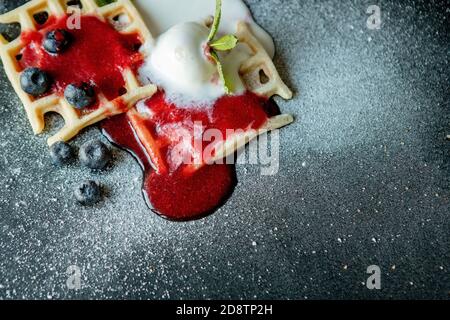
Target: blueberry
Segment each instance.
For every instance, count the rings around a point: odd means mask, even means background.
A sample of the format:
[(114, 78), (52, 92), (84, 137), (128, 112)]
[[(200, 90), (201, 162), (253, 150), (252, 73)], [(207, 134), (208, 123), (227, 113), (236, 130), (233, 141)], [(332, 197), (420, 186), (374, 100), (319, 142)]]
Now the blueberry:
[(26, 68), (22, 73), (20, 77), (20, 83), (23, 90), (27, 93), (35, 97), (39, 96), (45, 93), (49, 89), (50, 85), (50, 78), (47, 73), (38, 68)]
[(46, 51), (52, 54), (55, 54), (60, 53), (66, 49), (70, 45), (71, 41), (71, 34), (67, 31), (63, 29), (56, 29), (58, 30), (53, 30), (46, 33), (43, 43), (43, 46)]
[(61, 165), (70, 163), (73, 160), (74, 156), (74, 152), (72, 147), (68, 144), (62, 141), (59, 141), (51, 146), (50, 149), (50, 153), (52, 160), (55, 165)]
[(77, 186), (74, 191), (75, 197), (77, 201), (81, 204), (86, 206), (90, 206), (94, 205), (100, 201), (102, 196), (101, 193), (101, 189), (99, 185), (95, 182), (93, 181), (84, 181), (84, 182)]
[(98, 140), (94, 140), (86, 143), (81, 147), (79, 157), (82, 164), (88, 168), (96, 170), (100, 170), (104, 169), (111, 159), (111, 153), (107, 146)]
[(69, 103), (73, 106), (78, 109), (82, 109), (89, 106), (94, 103), (95, 99), (95, 91), (92, 86), (84, 82), (79, 85), (75, 84), (71, 84), (67, 86), (64, 93), (65, 97)]

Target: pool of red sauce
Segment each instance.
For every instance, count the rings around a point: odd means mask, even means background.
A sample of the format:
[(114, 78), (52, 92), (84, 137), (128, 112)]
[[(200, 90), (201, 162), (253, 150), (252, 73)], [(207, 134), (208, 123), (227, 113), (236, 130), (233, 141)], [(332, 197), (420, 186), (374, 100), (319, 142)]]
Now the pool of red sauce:
[[(174, 170), (160, 174), (154, 170), (144, 148), (137, 137), (127, 114), (123, 114), (104, 121), (101, 125), (104, 133), (110, 141), (133, 154), (142, 166), (144, 173), (143, 193), (149, 205), (154, 211), (162, 216), (171, 220), (183, 221), (197, 219), (213, 212), (225, 202), (233, 192), (236, 185), (236, 171), (234, 165), (220, 164), (206, 165), (192, 174), (186, 173), (184, 164)], [(164, 98), (164, 93), (159, 92), (145, 102), (148, 107), (154, 112), (153, 120), (143, 120), (145, 125), (152, 133), (157, 142), (163, 145), (167, 145), (167, 136), (158, 136), (158, 127), (170, 124), (182, 127), (191, 127), (194, 121), (201, 121), (204, 128), (215, 128), (225, 133), (227, 129), (257, 129), (264, 125), (269, 117), (279, 114), (279, 109), (274, 102), (248, 92), (240, 96), (227, 96), (219, 99), (211, 109), (187, 108), (178, 108), (174, 105), (166, 102)], [(168, 146), (162, 149), (163, 156), (167, 162)]]
[[(81, 28), (70, 30), (66, 27), (68, 16), (58, 18), (52, 17), (36, 31), (25, 32), (20, 36), (24, 47), (20, 53), (20, 58), (18, 62), (21, 68), (37, 67), (47, 72), (51, 77), (53, 81), (52, 87), (49, 93), (56, 93), (62, 95), (67, 85), (73, 83), (87, 82), (93, 84), (97, 93), (103, 93), (108, 100), (112, 100), (122, 95), (125, 83), (121, 72), (128, 67), (136, 69), (142, 64), (143, 56), (138, 50), (141, 40), (138, 34), (123, 34), (114, 29), (110, 24), (101, 20), (97, 16), (81, 16), (80, 24)], [(49, 54), (42, 47), (43, 36), (49, 31), (55, 29), (65, 29), (72, 35), (72, 42), (66, 50), (59, 54)]]

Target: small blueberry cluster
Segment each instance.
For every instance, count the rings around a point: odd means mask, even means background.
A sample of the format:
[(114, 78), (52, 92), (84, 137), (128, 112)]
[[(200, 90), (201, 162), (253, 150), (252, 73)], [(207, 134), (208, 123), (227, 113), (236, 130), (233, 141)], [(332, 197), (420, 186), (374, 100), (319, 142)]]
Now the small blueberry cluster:
[[(36, 67), (32, 67), (24, 70), (21, 75), (20, 82), (22, 89), (28, 94), (34, 97), (38, 97), (46, 93), (51, 88), (52, 80), (48, 73)], [(91, 84), (83, 82), (84, 83), (74, 83), (70, 84), (65, 88), (64, 95), (67, 101), (76, 109), (83, 109), (94, 104), (96, 100), (94, 87)], [(71, 34), (67, 31), (62, 29), (58, 29), (47, 32), (43, 41), (42, 46), (49, 54), (54, 55), (60, 54), (66, 50), (69, 47), (73, 40)]]
[[(78, 156), (80, 163), (86, 167), (95, 170), (103, 170), (111, 160), (111, 153), (107, 146), (97, 139), (84, 144), (80, 149)], [(23, 90), (28, 94), (34, 97), (39, 97), (45, 94), (51, 89), (52, 83), (52, 79), (48, 73), (41, 69), (36, 67), (31, 67), (24, 70), (20, 77), (20, 83)], [(96, 97), (94, 87), (90, 84), (84, 82), (68, 84), (64, 91), (64, 96), (69, 103), (76, 109), (83, 109), (93, 105), (96, 101)], [(58, 29), (47, 32), (43, 40), (42, 45), (43, 49), (50, 55), (57, 55), (61, 54), (69, 48), (73, 41), (73, 37), (68, 31), (61, 29)], [(89, 206), (95, 204), (101, 200), (102, 196), (100, 185), (94, 181), (83, 181), (74, 191), (75, 197), (80, 204)], [(66, 165), (74, 162), (75, 156), (75, 150), (68, 144), (61, 141), (51, 146), (50, 153), (53, 163), (59, 166)]]
[[(87, 168), (94, 170), (103, 170), (110, 162), (112, 158), (109, 148), (102, 142), (98, 140), (92, 140), (82, 145), (79, 151), (78, 156), (80, 163)], [(90, 206), (97, 203), (101, 200), (102, 196), (100, 185), (97, 182), (88, 180), (90, 181), (85, 181), (76, 187), (74, 192), (76, 200), (83, 205)], [(70, 164), (74, 162), (76, 153), (70, 144), (60, 141), (50, 147), (50, 153), (53, 163), (58, 166)]]

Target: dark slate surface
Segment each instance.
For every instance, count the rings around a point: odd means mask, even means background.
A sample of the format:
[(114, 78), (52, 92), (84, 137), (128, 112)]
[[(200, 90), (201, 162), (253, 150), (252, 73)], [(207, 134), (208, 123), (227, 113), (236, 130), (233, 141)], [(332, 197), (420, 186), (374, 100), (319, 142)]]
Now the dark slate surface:
[[(257, 166), (240, 167), (238, 173), (240, 182), (232, 199), (215, 214), (202, 220), (188, 223), (170, 223), (149, 212), (140, 194), (141, 172), (134, 160), (124, 152), (115, 149), (115, 166), (102, 174), (92, 174), (77, 166), (56, 170), (50, 163), (44, 137), (34, 137), (19, 101), (1, 69), (0, 76), (0, 283), (0, 298), (288, 298), (295, 299), (338, 298), (429, 298), (448, 299), (450, 295), (450, 212), (449, 208), (450, 148), (445, 136), (450, 133), (449, 104), (450, 6), (448, 1), (382, 1), (381, 6), (383, 22), (380, 30), (373, 31), (366, 28), (366, 9), (374, 1), (268, 1), (250, 0), (249, 4), (258, 20), (276, 39), (278, 52), (276, 62), (286, 80), (298, 92), (294, 100), (280, 103), (282, 109), (297, 116), (297, 123), (282, 131), (281, 171), (274, 177), (260, 177)], [(93, 177), (108, 187), (108, 199), (93, 209), (85, 209), (75, 205), (71, 190), (79, 180)], [(382, 268), (382, 291), (370, 291), (365, 287), (366, 269), (372, 263)], [(76, 264), (82, 271), (82, 290), (68, 291), (66, 268)], [(91, 128), (73, 143), (78, 146), (86, 139), (101, 136), (97, 128)], [(0, 0), (0, 12), (6, 12), (24, 1)], [(48, 117), (50, 122), (60, 124), (59, 119)]]

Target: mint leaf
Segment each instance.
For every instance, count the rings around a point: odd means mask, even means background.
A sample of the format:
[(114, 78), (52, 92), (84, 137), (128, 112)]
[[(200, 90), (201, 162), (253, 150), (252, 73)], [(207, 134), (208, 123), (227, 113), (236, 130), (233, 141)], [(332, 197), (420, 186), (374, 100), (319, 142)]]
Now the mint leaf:
[(112, 3), (116, 1), (117, 0), (96, 0), (97, 4), (97, 5), (101, 7)]
[(218, 71), (220, 78), (223, 83), (226, 95), (227, 94), (231, 94), (232, 92), (230, 88), (229, 84), (225, 77), (222, 65), (217, 54), (213, 49), (212, 51), (211, 49), (210, 54), (212, 58), (215, 62), (217, 66)]
[(221, 12), (222, 0), (216, 0), (216, 7), (214, 19), (209, 36), (207, 41), (208, 43), (212, 41), (216, 35), (217, 34), (220, 23), (221, 17)]
[(233, 49), (237, 45), (238, 39), (233, 35), (227, 35), (223, 37), (216, 41), (214, 39), (218, 31), (221, 19), (221, 14), (222, 0), (216, 0), (216, 7), (214, 19), (209, 36), (207, 42), (209, 46), (211, 58), (215, 61), (220, 78), (223, 83), (226, 94), (230, 95), (232, 92), (231, 87), (224, 74), (223, 68), (216, 50), (221, 51), (225, 51)]
[(235, 48), (238, 42), (238, 38), (236, 36), (232, 35), (227, 35), (211, 43), (210, 46), (216, 50), (221, 51), (226, 51)]

